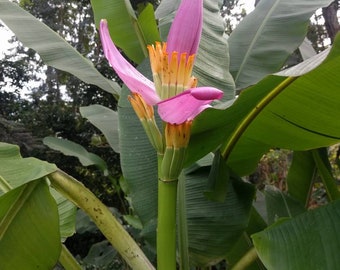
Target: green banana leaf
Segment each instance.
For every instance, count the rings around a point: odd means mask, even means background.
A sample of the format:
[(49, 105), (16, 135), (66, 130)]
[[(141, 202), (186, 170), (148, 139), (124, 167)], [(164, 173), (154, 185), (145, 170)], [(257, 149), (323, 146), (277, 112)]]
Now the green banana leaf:
[(51, 188), (50, 187), (50, 191), (57, 204), (59, 216), (59, 220), (60, 236), (62, 241), (65, 241), (66, 239), (74, 234), (76, 230), (75, 228), (77, 207), (71, 202), (64, 197), (59, 193), (53, 189)]
[(27, 12), (11, 1), (7, 0), (0, 0), (0, 19), (14, 32), (16, 36), (25, 46), (35, 50), (46, 64), (56, 68), (70, 73), (87, 83), (95, 85), (108, 92), (116, 96), (119, 96), (120, 90), (120, 86), (116, 83), (104, 77), (96, 70), (91, 62), (85, 58), (69, 44), (56, 33), (39, 20)]
[[(253, 245), (250, 236), (251, 235), (258, 232), (263, 230), (267, 227), (267, 223), (263, 219), (254, 207), (252, 207), (250, 215), (250, 219), (246, 231), (242, 236), (235, 244), (232, 249), (228, 253), (226, 257), (227, 262), (230, 269), (237, 264), (242, 257), (247, 253), (252, 251)], [(254, 260), (247, 263), (247, 268), (243, 267), (243, 269), (252, 270), (266, 270), (261, 262), (258, 258)]]
[(254, 198), (255, 190), (253, 186), (244, 182), (233, 174), (227, 184), (228, 185), (224, 201), (220, 202), (212, 201), (206, 198), (204, 194), (207, 188), (207, 180), (210, 171), (210, 167), (204, 167), (186, 176), (186, 193), (187, 219), (189, 246), (189, 255), (191, 264), (202, 266), (214, 265), (225, 257), (227, 253), (234, 247), (235, 243), (242, 235), (248, 226), (251, 207)]
[(340, 201), (338, 200), (324, 206), (304, 213), (292, 219), (286, 219), (280, 220), (273, 225), (263, 231), (252, 235), (255, 247), (261, 260), (268, 270), (284, 270), (288, 269), (293, 270), (316, 269), (337, 269), (340, 263), (340, 258), (338, 254), (340, 243), (340, 230), (338, 224), (340, 224)]
[[(283, 80), (284, 82), (291, 81), (286, 85), (279, 85), (271, 86), (272, 90), (266, 93), (266, 97), (260, 101), (269, 102), (263, 108), (259, 114), (255, 113), (250, 113), (247, 117), (253, 118), (251, 123), (242, 135), (230, 153), (230, 166), (242, 174), (241, 162), (242, 158), (241, 155), (247, 155), (247, 153), (253, 146), (260, 147), (260, 144), (263, 148), (270, 146), (295, 150), (303, 150), (322, 147), (334, 144), (340, 141), (340, 122), (336, 119), (340, 112), (340, 96), (338, 91), (340, 83), (338, 73), (340, 69), (340, 36), (338, 36), (328, 57), (321, 65), (304, 75), (295, 79), (288, 78)], [(273, 77), (268, 77), (248, 92), (257, 91), (261, 87), (266, 88)], [(275, 98), (271, 99), (270, 94), (274, 94)], [(279, 90), (276, 95), (275, 90)]]
[[(48, 163), (34, 158), (22, 158), (20, 154), (20, 150), (18, 146), (5, 143), (0, 143), (0, 188), (7, 193), (14, 189), (21, 187), (21, 186), (41, 178), (57, 170), (57, 167), (53, 164)], [(59, 216), (59, 224), (60, 236), (63, 240), (72, 235), (75, 231), (75, 213), (76, 207), (71, 202), (67, 200), (51, 188), (50, 191), (57, 204)]]
[(340, 195), (336, 181), (333, 175), (332, 168), (329, 161), (328, 151), (326, 148), (316, 149), (306, 151), (294, 151), (293, 158), (286, 180), (288, 187), (288, 194), (296, 199), (307, 208), (309, 205), (314, 183), (318, 180), (321, 179), (324, 185), (327, 195), (330, 200), (338, 199)]
[(120, 135), (119, 139), (120, 147), (120, 157), (121, 165), (125, 181), (127, 184), (129, 192), (128, 196), (131, 200), (132, 206), (136, 214), (140, 219), (142, 224), (153, 223), (157, 215), (157, 183), (158, 179), (157, 166), (157, 161), (156, 152), (150, 143), (146, 135), (138, 118), (129, 103), (127, 97), (130, 92), (124, 85), (119, 103), (118, 111)]
[(14, 145), (6, 143), (0, 142), (0, 150), (1, 148), (0, 155), (0, 159), (16, 159), (21, 158), (20, 150), (19, 146)]
[(299, 51), (303, 60), (306, 60), (313, 56), (315, 56), (317, 54), (314, 48), (313, 47), (311, 42), (306, 38), (305, 38), (301, 45), (299, 47)]
[[(12, 189), (20, 186), (31, 181), (42, 178), (47, 175), (57, 170), (57, 167), (53, 164), (48, 163), (44, 161), (39, 160), (35, 158), (21, 158), (20, 151), (18, 146), (5, 143), (0, 143), (0, 173), (1, 177), (4, 181), (3, 183), (8, 186), (8, 189)], [(0, 182), (2, 182), (1, 178)]]
[(306, 209), (303, 204), (273, 186), (266, 186), (264, 193), (266, 205), (268, 222), (269, 225), (273, 223), (280, 218), (287, 217), (291, 218), (306, 211)]
[[(192, 134), (190, 144), (194, 147), (189, 147), (187, 158), (187, 163), (189, 164), (217, 148), (221, 141), (224, 141), (237, 126), (247, 114), (261, 102), (261, 98), (264, 98), (264, 94), (261, 93), (263, 86), (258, 87), (255, 85), (242, 93), (234, 106), (231, 106), (233, 102), (225, 103), (225, 104), (228, 109), (226, 111), (214, 110), (209, 109), (200, 114), (195, 120), (193, 124)], [(294, 77), (301, 76), (317, 68), (327, 57), (331, 49), (327, 49), (319, 54), (312, 57), (300, 64), (286, 70), (281, 71), (271, 78), (272, 91), (283, 81), (283, 77)], [(263, 154), (259, 152), (266, 152), (269, 146), (258, 145), (254, 145), (252, 153), (254, 157), (248, 156), (248, 160), (257, 159)], [(209, 139), (204, 144), (201, 144), (202, 135)], [(255, 168), (251, 167), (246, 168), (249, 172)], [(337, 48), (333, 49), (335, 56), (337, 53)], [(255, 90), (250, 92), (250, 89), (259, 89), (259, 91)], [(210, 120), (214, 118), (214, 122)], [(220, 132), (216, 131), (220, 128)], [(242, 164), (247, 166), (247, 164)]]
[(49, 188), (45, 180), (35, 180), (20, 186), (6, 193), (0, 197), (0, 253), (1, 269), (5, 270), (22, 269), (52, 269), (57, 262), (61, 250), (61, 246), (59, 230), (57, 205), (50, 193)]
[(118, 123), (118, 117), (117, 112), (110, 109), (101, 105), (96, 104), (85, 107), (80, 107), (80, 113), (83, 117), (87, 119), (96, 127), (103, 133), (107, 141), (112, 148), (115, 152), (119, 152), (119, 143), (118, 136), (119, 138)]
[(212, 86), (222, 90), (224, 92), (223, 101), (230, 100), (235, 97), (235, 83), (229, 71), (229, 66), (230, 58), (227, 37), (224, 32), (225, 30), (225, 26), (220, 15), (220, 5), (215, 3), (217, 1), (208, 0), (204, 0), (203, 25), (203, 29), (195, 64), (193, 71), (193, 75), (198, 78), (198, 84), (201, 86)]
[(340, 193), (339, 188), (337, 183), (337, 179), (333, 177), (333, 171), (329, 160), (327, 148), (322, 148), (318, 149), (313, 149), (312, 152), (315, 163), (318, 171), (318, 175), (319, 175), (321, 179), (327, 194), (329, 200), (331, 201), (340, 199)]
[(290, 54), (294, 52), (300, 45), (303, 41), (307, 32), (307, 27), (311, 16), (317, 9), (328, 5), (333, 1), (329, 0), (319, 0), (315, 1), (303, 0), (292, 1), (286, 0), (261, 0), (253, 12), (246, 16), (231, 34), (228, 40), (230, 46), (231, 64), (230, 70), (235, 80), (237, 89), (242, 89), (257, 82), (267, 75), (279, 71), (285, 63)]
[[(229, 166), (240, 175), (250, 174), (255, 168), (260, 157), (271, 147), (285, 148), (299, 151), (331, 145), (340, 141), (340, 123), (337, 118), (340, 112), (339, 76), (340, 66), (340, 36), (337, 36), (333, 46), (326, 59), (319, 66), (299, 77), (286, 77), (274, 75), (269, 76), (243, 92), (231, 107), (223, 111), (209, 109), (195, 119), (188, 151), (188, 163), (201, 157), (218, 147), (224, 139), (227, 143), (222, 148), (221, 152), (228, 161)], [(300, 74), (306, 68), (303, 64), (286, 73), (292, 75), (296, 73)], [(314, 57), (308, 60), (307, 67), (311, 70), (311, 63)], [(320, 57), (316, 56), (316, 63), (319, 64)], [(200, 143), (204, 137), (205, 144)]]
[(308, 206), (311, 190), (312, 192), (312, 187), (317, 176), (316, 168), (314, 160), (311, 151), (295, 151), (293, 154), (293, 158), (288, 173), (286, 180), (288, 188), (288, 193), (306, 207)]
[(95, 165), (106, 174), (108, 174), (108, 171), (106, 162), (101, 158), (97, 155), (89, 152), (82, 146), (78, 144), (68, 140), (54, 137), (46, 137), (43, 139), (43, 143), (52, 149), (62, 152), (65, 155), (77, 157), (83, 166), (86, 166)]
[[(169, 21), (166, 19), (170, 14), (171, 18), (169, 23), (170, 25), (173, 18), (174, 18), (174, 14), (178, 8), (181, 1), (182, 0), (165, 0), (161, 1), (155, 12), (155, 15), (160, 24), (164, 24), (163, 23), (162, 21)], [(164, 36), (161, 37), (165, 40), (168, 33), (168, 31), (166, 31)]]
[(92, 0), (91, 5), (94, 13), (96, 25), (98, 26), (101, 19), (106, 19), (108, 22), (110, 34), (112, 39), (117, 47), (121, 48), (128, 58), (139, 64), (148, 55), (146, 47), (149, 44), (153, 44), (156, 40), (160, 40), (159, 34), (154, 16), (152, 5), (148, 4), (142, 11), (138, 19), (137, 18), (135, 13), (132, 8), (130, 1), (120, 0), (111, 1), (109, 0)]
[(139, 6), (141, 10), (139, 15), (137, 19), (137, 21), (139, 28), (142, 33), (144, 43), (144, 47), (150, 44), (154, 44), (156, 41), (160, 41), (161, 40), (159, 31), (157, 23), (155, 16), (155, 13), (153, 5), (151, 3), (147, 3), (144, 7), (144, 4), (143, 4)]

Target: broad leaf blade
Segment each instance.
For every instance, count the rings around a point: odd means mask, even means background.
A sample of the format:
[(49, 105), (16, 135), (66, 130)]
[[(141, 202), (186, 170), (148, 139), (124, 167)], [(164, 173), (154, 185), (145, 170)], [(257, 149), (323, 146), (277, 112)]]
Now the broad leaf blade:
[(231, 180), (227, 183), (228, 186), (225, 201), (221, 203), (208, 200), (204, 195), (207, 185), (207, 179), (210, 167), (202, 168), (186, 176), (187, 221), (188, 229), (190, 260), (195, 265), (203, 266), (212, 265), (226, 256), (227, 252), (231, 250), (235, 243), (241, 236), (247, 228), (249, 220), (251, 207), (254, 196), (254, 187), (242, 181), (234, 175), (231, 176)]
[[(20, 154), (20, 150), (18, 146), (4, 143), (0, 143), (0, 174), (2, 177), (1, 181), (5, 181), (9, 184), (11, 189), (16, 188), (34, 180), (39, 179), (57, 170), (56, 166), (40, 160), (32, 158), (22, 158)], [(57, 203), (58, 207), (60, 231), (62, 239), (64, 239), (72, 235), (75, 230), (75, 213), (76, 207), (71, 202), (67, 200), (58, 193), (52, 189), (49, 189)]]
[(257, 82), (267, 75), (278, 71), (284, 64), (289, 55), (300, 46), (304, 39), (307, 32), (307, 27), (311, 16), (318, 8), (329, 5), (332, 1), (328, 0), (319, 0), (315, 1), (303, 0), (292, 1), (282, 0), (261, 0), (254, 11), (245, 17), (232, 33), (229, 40), (231, 59), (231, 72), (235, 80), (238, 89), (247, 87)]
[(319, 148), (321, 149), (316, 149), (312, 150), (314, 160), (320, 176), (324, 185), (324, 187), (327, 193), (328, 197), (331, 201), (340, 199), (340, 194), (337, 182), (337, 179), (334, 178), (330, 162), (329, 163), (328, 150), (325, 148)]
[(92, 0), (91, 4), (94, 12), (96, 25), (98, 26), (101, 19), (106, 19), (108, 22), (110, 34), (112, 39), (117, 47), (121, 48), (128, 58), (137, 63), (141, 63), (146, 56), (147, 56), (146, 45), (150, 44), (159, 39), (156, 23), (154, 19), (153, 12), (149, 12), (150, 6), (148, 5), (138, 22), (133, 10), (129, 1), (121, 0), (109, 1), (111, 0)]
[(85, 58), (56, 33), (36, 18), (21, 8), (16, 4), (7, 0), (0, 0), (0, 18), (15, 34), (20, 41), (26, 46), (35, 50), (46, 64), (56, 68), (70, 73), (87, 83), (95, 85), (108, 92), (118, 96), (120, 92), (120, 86), (116, 83), (104, 77), (96, 70), (91, 62)]
[(20, 155), (18, 146), (4, 143), (0, 143), (0, 175), (9, 183), (12, 188), (15, 188), (28, 182), (34, 180), (41, 178), (57, 170), (57, 167), (53, 164), (48, 163), (34, 158), (22, 158)]
[(122, 95), (119, 101), (119, 106), (118, 110), (120, 135), (120, 146), (121, 164), (124, 177), (128, 185), (129, 193), (128, 195), (131, 199), (132, 206), (135, 212), (140, 218), (143, 225), (153, 221), (157, 215), (157, 183), (158, 179), (157, 166), (157, 160), (156, 153), (149, 141), (138, 118), (133, 110), (127, 100), (128, 91), (124, 86), (123, 88)]
[[(295, 79), (272, 75), (267, 77), (257, 84), (242, 92), (234, 104), (224, 111), (210, 109), (205, 111), (195, 119), (187, 157), (189, 162), (203, 156), (217, 148), (221, 141), (226, 140), (229, 146), (223, 146), (225, 154), (228, 158), (228, 163), (231, 168), (241, 175), (249, 174), (255, 169), (258, 161), (265, 152), (272, 147), (286, 148), (299, 151), (331, 145), (340, 141), (340, 123), (337, 117), (340, 113), (340, 94), (339, 90), (340, 81), (338, 75), (340, 71), (340, 36), (337, 36), (333, 47), (325, 61), (311, 71)], [(200, 143), (204, 137), (204, 144)]]
[[(330, 53), (327, 59), (320, 66), (308, 73), (298, 78), (290, 84), (285, 87), (281, 93), (271, 100), (251, 123), (243, 134), (233, 150), (230, 157), (230, 162), (238, 168), (239, 172), (244, 171), (239, 167), (243, 155), (247, 156), (247, 148), (250, 149), (256, 145), (271, 146), (295, 150), (304, 150), (332, 145), (340, 141), (340, 122), (336, 119), (340, 112), (340, 94), (338, 90), (340, 83), (338, 73), (340, 69), (340, 54), (336, 54)], [(257, 89), (271, 83), (272, 77), (268, 77), (255, 86)], [(338, 36), (337, 42), (334, 46), (334, 52), (340, 45), (340, 36)], [(251, 91), (256, 89), (248, 89)]]
[(116, 112), (108, 108), (101, 105), (95, 104), (97, 105), (93, 105), (85, 107), (81, 107), (80, 110), (82, 117), (86, 118), (96, 127), (103, 133), (106, 139), (114, 151), (119, 152), (119, 141), (118, 120), (118, 116)]
[(306, 211), (303, 204), (291, 197), (275, 187), (267, 186), (264, 192), (266, 204), (268, 220), (268, 224), (272, 224), (278, 219), (283, 217), (287, 217), (291, 218)]
[(77, 157), (84, 167), (85, 166), (95, 165), (99, 168), (105, 173), (107, 173), (107, 166), (105, 161), (97, 155), (89, 152), (82, 146), (78, 144), (68, 140), (54, 137), (45, 137), (43, 141), (45, 145), (46, 145), (52, 149), (59, 151), (66, 155), (71, 156)]
[[(259, 91), (244, 91), (234, 103), (234, 104), (225, 110), (208, 109), (203, 112), (193, 121), (192, 132), (188, 149), (187, 148), (186, 164), (189, 164), (196, 160), (200, 159), (208, 153), (215, 150), (218, 146), (235, 132), (238, 126), (247, 115), (268, 92), (283, 81), (285, 77), (277, 77), (272, 78), (270, 82), (255, 89)], [(257, 144), (250, 149), (246, 156), (242, 155), (243, 160), (251, 160), (255, 158), (260, 158), (265, 151), (269, 149), (269, 146)], [(245, 170), (250, 170), (254, 167), (248, 168), (247, 161), (241, 164)], [(204, 144), (202, 144), (202, 139), (204, 139)]]
[(174, 15), (173, 13), (177, 10), (181, 0), (162, 0), (155, 12), (156, 18), (161, 21), (161, 20), (165, 18), (170, 14)]
[(221, 157), (220, 152), (215, 153), (215, 154), (211, 169), (209, 174), (208, 181), (208, 189), (204, 193), (207, 198), (212, 201), (220, 202), (224, 202), (226, 195), (227, 191), (228, 183), (230, 180), (230, 174), (229, 169), (225, 163), (223, 158)]
[(293, 270), (310, 269), (337, 269), (340, 262), (340, 258), (338, 252), (340, 245), (340, 230), (338, 224), (340, 224), (340, 200), (335, 202), (300, 215), (293, 219), (285, 221), (281, 220), (267, 229), (252, 236), (257, 251), (261, 260), (268, 270), (284, 270), (289, 269)]
[(306, 207), (308, 206), (309, 198), (311, 192), (312, 186), (316, 177), (316, 168), (314, 160), (311, 151), (294, 151), (292, 162), (287, 175), (286, 180), (288, 187), (288, 193), (293, 197), (299, 201)]
[(141, 32), (142, 30), (144, 43), (146, 45), (154, 44), (156, 42), (154, 41), (159, 41), (161, 40), (158, 28), (156, 21), (154, 9), (152, 4), (151, 3), (147, 3), (140, 13), (139, 17), (137, 19), (138, 25)]
[(76, 213), (77, 208), (74, 204), (64, 197), (59, 193), (53, 189), (49, 189), (56, 202), (58, 207), (59, 219), (60, 234), (62, 241), (66, 240), (66, 238), (71, 236), (75, 233)]
[(22, 269), (52, 269), (55, 265), (59, 257), (61, 247), (59, 231), (57, 206), (54, 200), (51, 196), (47, 185), (45, 181), (37, 180), (21, 186), (8, 192), (0, 197), (0, 253), (1, 269), (5, 270)]
[(224, 95), (223, 100), (232, 100), (235, 96), (235, 85), (234, 80), (229, 72), (229, 61), (230, 63), (229, 48), (227, 38), (224, 32), (225, 30), (225, 25), (220, 15), (220, 8), (219, 4), (212, 0), (204, 0), (203, 27), (202, 34), (197, 55), (193, 72), (193, 75), (197, 77), (199, 85), (215, 87), (224, 91)]
[[(251, 235), (260, 231), (261, 231), (267, 227), (267, 224), (253, 206), (251, 210), (249, 223), (246, 231), (241, 237), (234, 245), (231, 251), (227, 255), (226, 259), (231, 269), (239, 260), (243, 258), (243, 256), (253, 248), (253, 245), (249, 235)], [(251, 264), (247, 266), (247, 270), (265, 270), (264, 266), (259, 259), (255, 259)]]
[(20, 153), (20, 149), (19, 146), (6, 143), (0, 142), (0, 159), (17, 159), (22, 158)]
[(299, 51), (303, 60), (306, 60), (311, 57), (317, 54), (316, 53), (316, 52), (310, 41), (309, 41), (306, 37), (301, 45), (300, 44)]
[(141, 62), (145, 57), (136, 33), (136, 29), (132, 23), (137, 19), (132, 17), (129, 11), (129, 7), (126, 6), (132, 4), (128, 1), (122, 0), (113, 1), (103, 0), (90, 1), (93, 11), (96, 24), (98, 27), (101, 19), (107, 19), (110, 33), (112, 39), (117, 46), (122, 49), (129, 58), (137, 63)]

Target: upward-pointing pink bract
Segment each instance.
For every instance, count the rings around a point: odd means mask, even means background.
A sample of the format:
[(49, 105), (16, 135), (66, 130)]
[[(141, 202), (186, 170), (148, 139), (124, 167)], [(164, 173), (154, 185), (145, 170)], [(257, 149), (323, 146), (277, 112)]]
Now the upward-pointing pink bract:
[[(162, 100), (156, 92), (154, 83), (148, 79), (136, 69), (122, 56), (110, 37), (107, 20), (103, 19), (100, 23), (100, 35), (104, 53), (110, 64), (131, 92), (140, 94), (148, 105), (158, 105), (158, 112), (162, 120), (168, 123), (175, 124), (180, 124), (193, 119), (201, 112), (208, 107), (211, 102), (216, 99), (220, 99), (223, 95), (222, 91), (212, 87), (199, 87), (187, 89), (181, 93), (168, 99)], [(170, 53), (174, 51), (181, 53), (187, 53), (187, 55), (196, 54), (198, 47), (202, 29), (202, 22), (203, 4), (202, 0), (183, 0), (177, 12), (169, 33), (167, 44), (167, 52)]]
[(196, 54), (197, 52), (201, 36), (203, 19), (203, 0), (182, 0), (181, 4), (178, 9), (168, 35), (167, 44), (167, 52), (170, 53), (176, 50), (179, 54), (186, 53), (189, 55)]

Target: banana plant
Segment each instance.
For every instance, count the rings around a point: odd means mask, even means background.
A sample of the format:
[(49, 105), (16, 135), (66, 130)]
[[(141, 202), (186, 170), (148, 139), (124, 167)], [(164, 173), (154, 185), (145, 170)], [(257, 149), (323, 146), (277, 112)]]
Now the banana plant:
[[(335, 269), (339, 262), (340, 230), (334, 225), (339, 223), (339, 191), (330, 167), (326, 147), (340, 142), (340, 125), (338, 119), (340, 111), (340, 35), (335, 40), (332, 48), (284, 71), (285, 61), (305, 40), (309, 19), (317, 9), (329, 5), (332, 1), (321, 0), (315, 1), (262, 0), (253, 12), (246, 16), (228, 39), (225, 35), (223, 24), (219, 14), (220, 4), (212, 0), (205, 0), (202, 7), (197, 6), (202, 2), (162, 0), (155, 14), (149, 4), (138, 15), (127, 1), (91, 1), (106, 57), (126, 85), (121, 88), (95, 72), (90, 63), (39, 21), (8, 0), (0, 0), (0, 17), (14, 32), (23, 43), (37, 51), (46, 63), (69, 72), (114, 94), (119, 100), (118, 112), (110, 112), (96, 105), (82, 110), (82, 114), (104, 133), (112, 148), (120, 152), (123, 173), (129, 187), (128, 197), (135, 216), (139, 221), (140, 236), (158, 252), (157, 269), (188, 269), (192, 267), (209, 267), (225, 259), (231, 269)], [(114, 247), (133, 269), (154, 269), (147, 257), (106, 208), (84, 186), (52, 165), (35, 160), (32, 166), (15, 151), (14, 157), (6, 154), (14, 152), (13, 146), (3, 145), (0, 152), (7, 165), (0, 168), (2, 194), (0, 198), (0, 234), (0, 262), (6, 261), (5, 269), (23, 268), (34, 269), (38, 265), (49, 270), (59, 260), (66, 266), (76, 264), (60, 241), (61, 228), (58, 224), (58, 209), (49, 189), (53, 188), (87, 213), (95, 222)], [(199, 80), (182, 81), (181, 92), (166, 96), (156, 89), (165, 87), (158, 81), (166, 80), (160, 74), (154, 61), (159, 52), (176, 60), (174, 49), (180, 56), (187, 36), (179, 34), (184, 28), (191, 35), (192, 27), (196, 27), (192, 38), (194, 46), (187, 51), (197, 54), (192, 74)], [(272, 148), (288, 149), (294, 151), (293, 158), (287, 177), (288, 192), (267, 187), (262, 195), (244, 177), (254, 172), (262, 156)], [(24, 235), (28, 231), (52, 252), (50, 258), (33, 256), (27, 245), (15, 246), (16, 236)], [(329, 203), (311, 211), (308, 206), (316, 174), (321, 178)], [(59, 141), (57, 146), (65, 152), (98, 164), (106, 163), (75, 146), (70, 147)], [(53, 216), (38, 231), (40, 212)], [(135, 69), (119, 54), (116, 45), (139, 66)], [(8, 250), (14, 250), (22, 260), (12, 260)], [(108, 129), (106, 122), (109, 115), (117, 126)], [(262, 211), (255, 199), (260, 196), (264, 198), (262, 203), (266, 211)], [(41, 44), (42, 39), (58, 43), (57, 50), (49, 43)], [(172, 213), (171, 228), (162, 227), (170, 220), (166, 213)], [(220, 98), (220, 90), (224, 94), (222, 99), (206, 107), (211, 100)], [(191, 137), (187, 142), (177, 138), (178, 134)], [(37, 197), (36, 208), (27, 207)], [(54, 211), (42, 211), (43, 204)], [(167, 198), (167, 193), (173, 196), (167, 201), (158, 198)], [(32, 210), (33, 221), (27, 218)], [(169, 228), (171, 233), (159, 234)], [(189, 58), (189, 54), (183, 57), (183, 63)], [(30, 173), (32, 168), (37, 168), (35, 174)], [(151, 107), (157, 104), (157, 113)], [(168, 48), (162, 46), (167, 39)], [(127, 36), (118, 29), (125, 29)], [(147, 56), (149, 50), (151, 65)]]

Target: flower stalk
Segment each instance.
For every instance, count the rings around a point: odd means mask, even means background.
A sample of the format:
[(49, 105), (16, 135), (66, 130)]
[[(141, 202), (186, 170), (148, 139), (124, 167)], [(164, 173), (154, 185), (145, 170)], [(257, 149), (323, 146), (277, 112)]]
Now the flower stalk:
[(158, 188), (158, 213), (157, 236), (157, 268), (161, 270), (176, 269), (176, 216), (178, 179), (182, 171), (186, 149), (189, 142), (191, 125), (191, 120), (179, 125), (167, 123), (165, 129), (165, 139), (166, 147), (164, 155), (158, 155), (158, 171), (159, 175)]
[(157, 269), (162, 270), (176, 270), (176, 213), (177, 191), (178, 180), (168, 181), (163, 181), (159, 178), (158, 185), (158, 213), (157, 236)]

